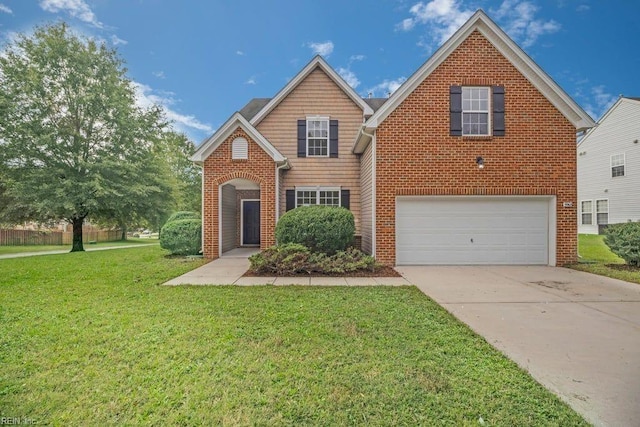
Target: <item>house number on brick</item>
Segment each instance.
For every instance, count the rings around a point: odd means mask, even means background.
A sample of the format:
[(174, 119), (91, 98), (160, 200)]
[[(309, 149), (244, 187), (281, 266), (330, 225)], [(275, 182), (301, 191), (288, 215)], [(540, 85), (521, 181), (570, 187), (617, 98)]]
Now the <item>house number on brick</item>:
[(573, 207), (573, 202), (563, 202), (563, 206), (564, 208), (568, 208)]

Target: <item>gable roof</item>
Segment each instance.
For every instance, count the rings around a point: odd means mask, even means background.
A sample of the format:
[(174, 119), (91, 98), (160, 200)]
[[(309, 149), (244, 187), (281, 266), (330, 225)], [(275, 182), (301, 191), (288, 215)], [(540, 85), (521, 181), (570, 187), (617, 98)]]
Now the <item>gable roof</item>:
[[(406, 81), (392, 95), (365, 123), (366, 129), (371, 131), (377, 128), (418, 86), (425, 79), (474, 31), (477, 30), (541, 92), (578, 130), (584, 130), (595, 126), (593, 119), (545, 72), (496, 24), (480, 9), (451, 37)], [(362, 137), (361, 132), (354, 147), (354, 152), (359, 153), (366, 148), (367, 139)]]
[(640, 109), (640, 98), (636, 97), (628, 97), (620, 96), (616, 102), (606, 111), (598, 121), (596, 125), (587, 132), (578, 142), (577, 147), (581, 146), (584, 142), (588, 140), (591, 135), (598, 129), (598, 126), (604, 122), (623, 102), (628, 103), (635, 106)]
[(287, 164), (287, 159), (259, 132), (246, 120), (240, 112), (236, 112), (212, 135), (201, 143), (195, 153), (191, 156), (190, 160), (198, 164), (202, 164), (209, 155), (219, 147), (226, 138), (227, 138), (239, 127), (243, 129), (275, 162)]
[(256, 113), (250, 121), (253, 126), (257, 125), (263, 119), (278, 105), (313, 71), (318, 67), (327, 74), (343, 91), (357, 105), (362, 109), (365, 115), (370, 115), (374, 112), (367, 103), (331, 68), (321, 56), (316, 55), (296, 76), (288, 82), (283, 89), (263, 107), (260, 111)]

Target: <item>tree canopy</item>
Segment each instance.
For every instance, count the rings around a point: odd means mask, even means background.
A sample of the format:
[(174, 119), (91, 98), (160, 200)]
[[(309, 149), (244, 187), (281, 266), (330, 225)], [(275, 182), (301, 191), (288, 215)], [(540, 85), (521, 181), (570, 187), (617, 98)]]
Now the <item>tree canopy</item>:
[(74, 34), (65, 23), (36, 28), (32, 35), (21, 35), (7, 47), (0, 59), (0, 195), (6, 203), (0, 214), (9, 218), (21, 215), (35, 220), (64, 219), (73, 224), (74, 235), (72, 251), (82, 250), (82, 224), (86, 218), (110, 220), (124, 225), (141, 216), (163, 216), (173, 208), (176, 183), (167, 161), (158, 154), (165, 152), (167, 134), (161, 111), (158, 107), (143, 109), (136, 105), (134, 88), (116, 51), (99, 42)]

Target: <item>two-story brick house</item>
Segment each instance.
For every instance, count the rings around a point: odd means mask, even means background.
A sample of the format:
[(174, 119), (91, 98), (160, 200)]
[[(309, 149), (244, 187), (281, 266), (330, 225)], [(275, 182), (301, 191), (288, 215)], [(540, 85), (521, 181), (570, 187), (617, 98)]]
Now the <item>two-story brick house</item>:
[(478, 11), (388, 99), (362, 99), (320, 56), (313, 59), (272, 99), (253, 99), (201, 145), (191, 159), (203, 167), (203, 251), (210, 259), (238, 246), (257, 245), (264, 248), (274, 244), (274, 227), (281, 214), (300, 205), (317, 204), (348, 207), (354, 214), (362, 248), (386, 264), (527, 264), (560, 265), (575, 261), (577, 252), (575, 132), (593, 126), (593, 120), (482, 11)]

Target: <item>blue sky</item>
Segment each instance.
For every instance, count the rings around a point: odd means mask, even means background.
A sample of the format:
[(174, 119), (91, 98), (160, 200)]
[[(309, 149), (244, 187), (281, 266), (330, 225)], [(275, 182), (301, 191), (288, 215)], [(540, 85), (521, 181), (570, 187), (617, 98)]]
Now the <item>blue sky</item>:
[(154, 102), (162, 105), (177, 130), (184, 132), (197, 144), (253, 97), (272, 97), (316, 54), (322, 54), (360, 95), (385, 96), (409, 76), (478, 8), (482, 8), (566, 91), (596, 120), (620, 95), (640, 96), (640, 55), (637, 50), (640, 37), (640, 2), (633, 0), (414, 0), (340, 1), (274, 0), (270, 1), (212, 0), (0, 0), (0, 43), (7, 43), (18, 33), (28, 33), (37, 25), (65, 20), (79, 33), (102, 40), (116, 48), (126, 64), (142, 105)]

